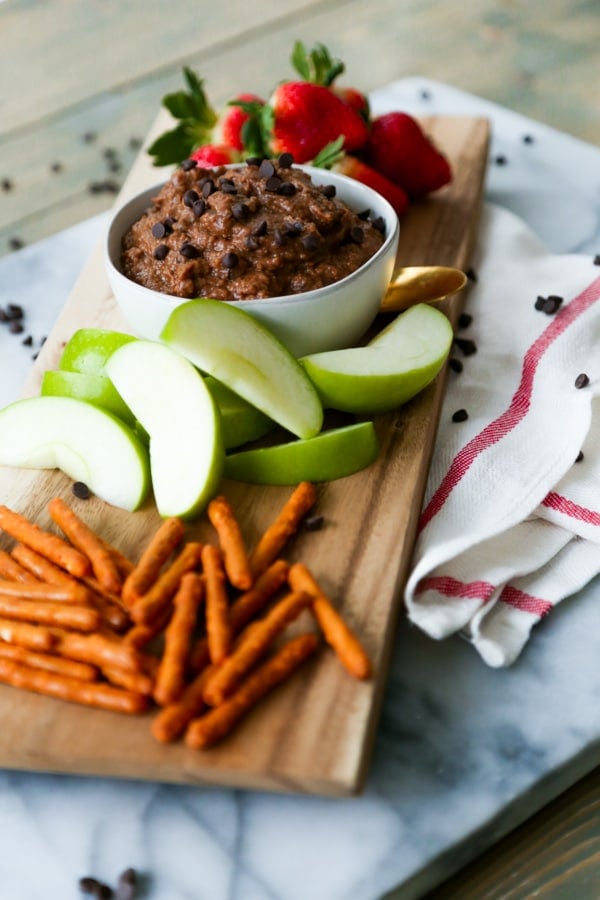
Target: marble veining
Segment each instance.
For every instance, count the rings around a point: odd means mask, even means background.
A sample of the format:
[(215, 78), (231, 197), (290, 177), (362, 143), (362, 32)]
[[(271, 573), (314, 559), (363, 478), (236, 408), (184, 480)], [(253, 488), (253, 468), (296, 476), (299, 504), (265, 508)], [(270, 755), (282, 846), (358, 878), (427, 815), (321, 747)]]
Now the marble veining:
[[(0, 772), (0, 900), (78, 897), (77, 878), (89, 873), (114, 884), (120, 871), (131, 865), (146, 874), (144, 896), (153, 900), (372, 900), (392, 891), (403, 900), (419, 896), (582, 775), (600, 758), (600, 724), (596, 712), (600, 698), (598, 615), (600, 579), (559, 606), (539, 628), (518, 662), (509, 670), (490, 670), (459, 637), (437, 645), (405, 622), (401, 623), (366, 793), (358, 798), (339, 800), (12, 772)], [(554, 251), (600, 253), (600, 151), (487, 102), (426, 80), (413, 77), (374, 94), (374, 111), (397, 107), (420, 113), (489, 115), (494, 124), (487, 198), (520, 213)], [(0, 264), (0, 303), (21, 302), (27, 309), (26, 331), (38, 341), (49, 330), (80, 268), (80, 263), (107, 222), (104, 215), (11, 256)], [(16, 397), (35, 351), (4, 330), (0, 332), (0, 406)], [(533, 143), (523, 143), (524, 133), (533, 136)]]

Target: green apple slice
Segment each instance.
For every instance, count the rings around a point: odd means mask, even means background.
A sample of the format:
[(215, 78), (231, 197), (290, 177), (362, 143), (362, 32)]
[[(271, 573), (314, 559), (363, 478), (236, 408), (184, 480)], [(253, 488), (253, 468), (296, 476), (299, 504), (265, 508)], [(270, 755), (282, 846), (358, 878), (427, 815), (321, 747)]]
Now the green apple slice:
[(247, 313), (222, 301), (203, 299), (183, 303), (172, 312), (161, 335), (161, 339), (184, 355), (200, 369), (208, 373), (298, 437), (306, 439), (315, 436), (322, 427), (323, 411), (316, 390), (296, 360), (278, 339), (261, 324)]
[(425, 304), (414, 305), (399, 316), (365, 347), (345, 349), (309, 355), (299, 360), (318, 391), (324, 406), (350, 412), (371, 414), (389, 411), (408, 401), (428, 385), (442, 368), (451, 347), (453, 336), (452, 328), (446, 316), (435, 308)]
[(238, 447), (248, 442), (256, 440), (270, 432), (276, 427), (275, 423), (256, 408), (240, 397), (220, 382), (208, 375), (205, 383), (218, 407), (221, 418), (224, 447), (228, 449)]
[(91, 375), (77, 372), (56, 370), (49, 370), (44, 373), (41, 386), (41, 396), (63, 396), (88, 402), (105, 409), (122, 419), (127, 425), (135, 426), (135, 420), (131, 412), (107, 377), (102, 375)]
[(218, 489), (223, 467), (224, 457), (220, 418), (214, 401), (201, 376), (191, 363), (174, 350), (156, 342), (137, 340), (119, 347), (106, 362), (106, 373), (130, 409), (148, 433), (152, 484), (159, 513), (164, 516), (191, 517), (201, 511)]
[(147, 494), (150, 484), (147, 452), (135, 433), (115, 416), (91, 404), (73, 398), (44, 396), (17, 401), (0, 411), (0, 465), (39, 469), (58, 468), (76, 481), (83, 481), (93, 493), (110, 504), (129, 510), (138, 509)]
[(323, 432), (314, 438), (240, 452), (226, 456), (225, 464), (225, 476), (234, 480), (262, 484), (296, 484), (305, 480), (314, 482), (329, 481), (350, 475), (368, 466), (377, 458), (379, 447), (372, 421), (360, 423)]
[(65, 346), (59, 362), (59, 369), (66, 371), (81, 373), (89, 375), (104, 375), (104, 368), (107, 360), (114, 351), (125, 344), (136, 340), (133, 336), (120, 332), (95, 328), (84, 328), (76, 331)]

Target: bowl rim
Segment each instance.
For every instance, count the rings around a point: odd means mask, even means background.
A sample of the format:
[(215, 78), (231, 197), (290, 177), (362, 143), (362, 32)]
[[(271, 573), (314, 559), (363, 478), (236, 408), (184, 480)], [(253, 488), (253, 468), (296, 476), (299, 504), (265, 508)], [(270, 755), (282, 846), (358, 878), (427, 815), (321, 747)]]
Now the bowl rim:
[[(327, 174), (331, 181), (365, 192), (368, 197), (374, 197), (374, 203), (380, 204), (380, 208), (376, 210), (376, 215), (385, 215), (387, 232), (380, 248), (355, 271), (336, 281), (321, 287), (299, 293), (262, 298), (226, 299), (220, 301), (244, 308), (248, 304), (265, 306), (275, 306), (283, 304), (287, 307), (306, 303), (318, 297), (326, 296), (344, 288), (378, 263), (381, 258), (386, 255), (393, 243), (399, 238), (400, 228), (400, 220), (389, 201), (371, 187), (343, 174), (304, 164), (294, 164), (293, 168), (307, 172), (311, 177), (315, 173), (320, 176)], [(141, 291), (153, 297), (156, 302), (177, 306), (196, 298), (184, 298), (148, 288), (128, 278), (114, 261), (111, 252), (117, 218), (126, 212), (129, 207), (139, 203), (146, 196), (149, 204), (152, 197), (171, 179), (167, 178), (157, 184), (150, 186), (130, 197), (112, 212), (104, 243), (104, 251), (105, 263), (114, 278), (134, 290)], [(120, 248), (123, 234), (140, 216), (138, 216), (122, 227), (117, 246)], [(213, 168), (239, 169), (245, 166), (246, 161)], [(393, 227), (388, 228), (391, 220)]]

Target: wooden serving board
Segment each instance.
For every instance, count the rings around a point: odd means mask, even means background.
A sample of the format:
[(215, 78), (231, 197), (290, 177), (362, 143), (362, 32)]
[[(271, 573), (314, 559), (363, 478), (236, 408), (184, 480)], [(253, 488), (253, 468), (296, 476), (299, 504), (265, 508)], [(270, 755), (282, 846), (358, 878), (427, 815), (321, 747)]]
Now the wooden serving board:
[[(377, 463), (360, 473), (319, 487), (318, 511), (326, 521), (321, 531), (301, 533), (289, 549), (288, 558), (304, 560), (362, 638), (374, 663), (375, 677), (366, 683), (351, 679), (328, 650), (322, 652), (258, 707), (226, 741), (207, 751), (193, 752), (181, 743), (163, 746), (150, 736), (150, 715), (133, 717), (93, 710), (1, 686), (0, 691), (0, 767), (175, 782), (242, 786), (248, 788), (344, 795), (359, 791), (365, 778), (387, 673), (403, 586), (406, 581), (445, 382), (444, 373), (410, 404), (375, 422), (382, 449)], [(414, 204), (402, 222), (398, 261), (401, 265), (440, 264), (467, 268), (479, 218), (490, 131), (486, 119), (444, 117), (426, 120), (426, 129), (450, 158), (454, 171), (453, 184), (425, 201)], [(60, 473), (2, 469), (0, 473), (0, 501), (50, 528), (46, 507), (51, 496), (61, 494), (97, 531), (135, 560), (160, 520), (151, 501), (132, 515), (97, 500), (79, 501), (73, 497), (70, 480)], [(126, 329), (106, 282), (100, 245), (86, 265), (33, 369), (25, 392), (37, 394), (43, 370), (56, 367), (65, 342), (77, 328), (93, 326)], [(240, 517), (246, 541), (251, 547), (291, 492), (291, 488), (251, 486), (226, 481), (222, 487)], [(142, 153), (118, 201), (161, 179)], [(215, 540), (211, 527), (202, 519), (188, 526), (190, 538)], [(451, 321), (459, 314), (460, 296), (444, 302)], [(152, 133), (165, 126), (161, 115)], [(11, 546), (2, 535), (1, 546)]]

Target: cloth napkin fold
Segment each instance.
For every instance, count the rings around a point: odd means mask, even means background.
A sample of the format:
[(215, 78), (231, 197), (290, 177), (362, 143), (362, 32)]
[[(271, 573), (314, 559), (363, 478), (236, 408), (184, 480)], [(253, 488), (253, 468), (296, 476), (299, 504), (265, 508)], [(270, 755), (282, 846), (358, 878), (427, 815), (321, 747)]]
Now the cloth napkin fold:
[[(532, 627), (560, 601), (576, 592), (600, 571), (600, 271), (590, 256), (550, 254), (521, 220), (498, 206), (485, 207), (474, 262), (476, 281), (470, 290), (466, 309), (473, 321), (456, 335), (475, 342), (476, 352), (458, 341), (453, 353), (464, 364), (461, 373), (450, 372), (430, 471), (413, 563), (405, 594), (409, 619), (436, 640), (461, 631), (490, 666), (510, 665), (528, 640)], [(537, 297), (563, 297), (558, 311), (551, 315), (536, 307)], [(453, 414), (464, 409), (469, 417), (454, 421)]]

